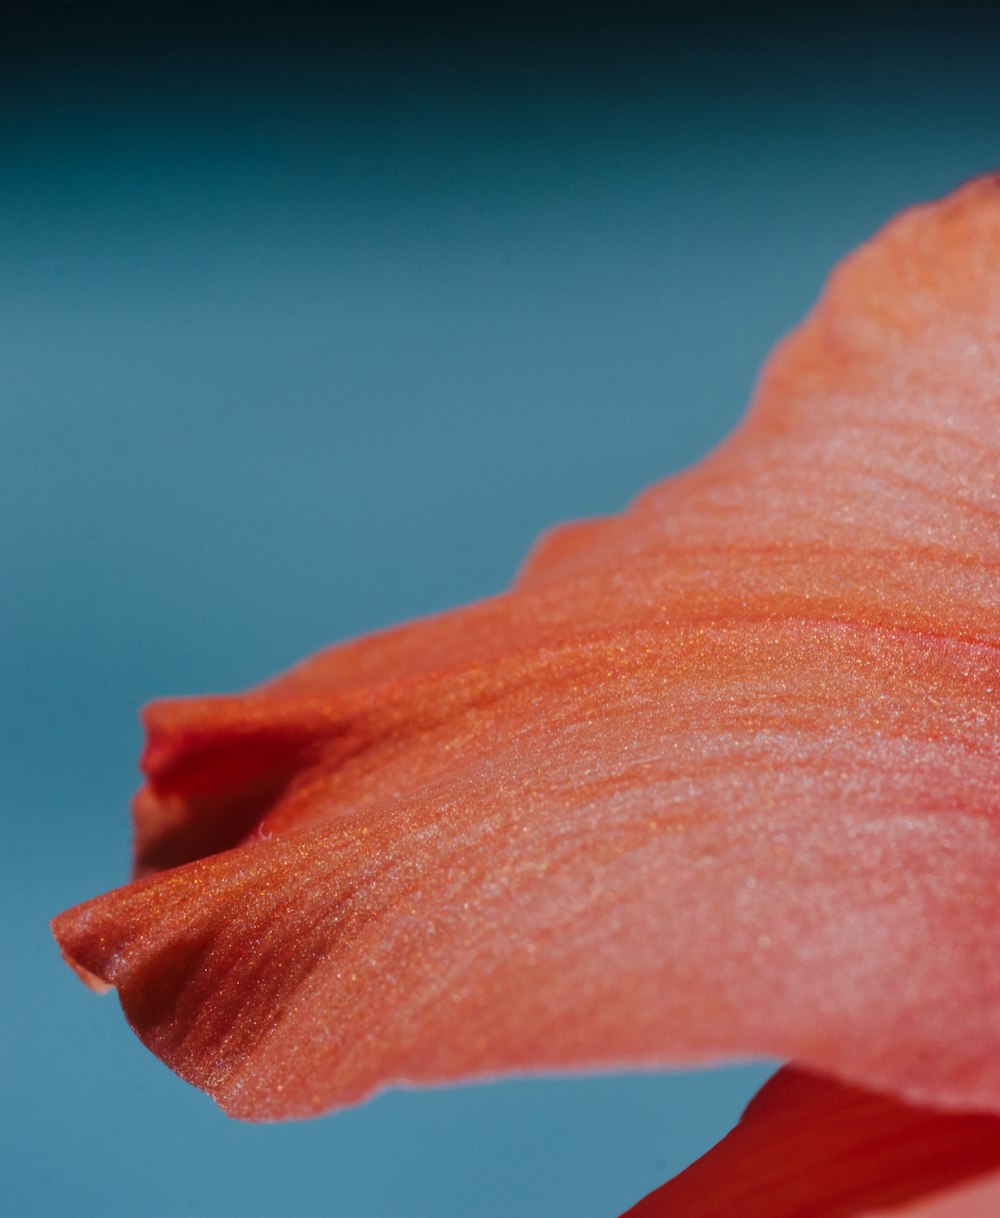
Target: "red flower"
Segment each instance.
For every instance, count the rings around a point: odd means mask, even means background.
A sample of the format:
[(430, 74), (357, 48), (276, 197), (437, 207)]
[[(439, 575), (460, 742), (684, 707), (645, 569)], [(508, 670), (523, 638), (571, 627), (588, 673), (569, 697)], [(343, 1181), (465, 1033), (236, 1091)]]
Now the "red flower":
[[(693, 1063), (754, 1054), (785, 1056), (837, 1083), (792, 1072), (767, 1087), (739, 1127), (716, 1151), (644, 1203), (639, 1213), (846, 1214), (915, 1198), (1000, 1164), (1000, 1119), (944, 1114), (944, 1110), (1000, 1111), (1000, 179), (989, 179), (899, 218), (836, 272), (819, 307), (767, 364), (752, 412), (736, 434), (697, 468), (650, 489), (622, 516), (559, 529), (541, 542), (508, 595), (334, 649), (247, 695), (160, 703), (147, 710), (146, 786), (136, 800), (136, 881), (56, 918), (53, 929), (69, 961), (95, 983), (115, 986), (134, 1030), (169, 1065), (242, 1119), (306, 1116), (356, 1101), (394, 1082), (430, 1083), (518, 1071)], [(778, 1170), (814, 1161), (805, 1202)], [(821, 1201), (850, 1179), (852, 1209)], [(975, 1190), (947, 1213), (979, 1214)], [(822, 1147), (841, 1146), (833, 1165), (820, 1163)], [(737, 1163), (750, 1193), (734, 1193)]]

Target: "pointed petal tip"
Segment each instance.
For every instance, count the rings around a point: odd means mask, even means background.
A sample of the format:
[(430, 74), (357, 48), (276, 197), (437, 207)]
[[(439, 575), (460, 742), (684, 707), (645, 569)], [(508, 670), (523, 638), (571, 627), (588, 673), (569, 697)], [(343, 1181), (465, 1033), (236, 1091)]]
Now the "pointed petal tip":
[(50, 920), (50, 929), (59, 949), (62, 960), (88, 989), (99, 995), (108, 993), (113, 987), (110, 983), (87, 967), (76, 956), (71, 945), (74, 937), (71, 931), (75, 910), (71, 909)]

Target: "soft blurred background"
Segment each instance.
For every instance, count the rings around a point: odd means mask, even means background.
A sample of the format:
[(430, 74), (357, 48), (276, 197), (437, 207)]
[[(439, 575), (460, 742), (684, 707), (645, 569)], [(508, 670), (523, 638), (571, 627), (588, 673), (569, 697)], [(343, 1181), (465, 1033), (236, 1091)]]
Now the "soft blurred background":
[(512, 1082), (429, 1093), (396, 1092), (323, 1121), (277, 1127), (239, 1126), (156, 1062), (127, 1031), (113, 998), (94, 999), (60, 963), (45, 926), (51, 914), (125, 880), (140, 704), (156, 695), (240, 689), (332, 641), (501, 590), (537, 532), (556, 520), (618, 510), (644, 485), (698, 458), (740, 417), (765, 352), (811, 305), (830, 266), (895, 211), (1000, 163), (1000, 44), (993, 23), (972, 9), (789, 13), (760, 7), (523, 4), (499, 8), (222, 4), (12, 8), (0, 49), (0, 435), (3, 881), (7, 992), (0, 1017), (2, 1208), (11, 1215), (445, 1217), (613, 1216), (722, 1136), (771, 1067), (767, 1063), (689, 1075)]

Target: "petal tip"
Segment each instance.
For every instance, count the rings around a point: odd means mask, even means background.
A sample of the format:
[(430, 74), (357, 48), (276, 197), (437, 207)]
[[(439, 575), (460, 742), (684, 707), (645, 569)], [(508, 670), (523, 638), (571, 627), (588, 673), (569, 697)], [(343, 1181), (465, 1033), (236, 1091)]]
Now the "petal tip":
[(50, 920), (50, 930), (59, 948), (62, 959), (88, 989), (97, 994), (105, 994), (114, 988), (109, 982), (92, 971), (77, 957), (71, 944), (72, 937), (69, 932), (69, 927), (74, 911), (71, 909)]

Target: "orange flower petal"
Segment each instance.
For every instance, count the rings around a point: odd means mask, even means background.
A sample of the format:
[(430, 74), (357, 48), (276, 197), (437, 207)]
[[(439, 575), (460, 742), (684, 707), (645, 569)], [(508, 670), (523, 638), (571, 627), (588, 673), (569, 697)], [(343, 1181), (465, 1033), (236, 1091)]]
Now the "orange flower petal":
[(837, 270), (819, 307), (768, 363), (748, 421), (705, 463), (646, 492), (623, 516), (559, 530), (541, 543), (509, 595), (334, 649), (245, 696), (164, 703), (148, 711), (147, 787), (136, 802), (138, 881), (56, 918), (54, 931), (69, 960), (114, 987), (137, 1034), (168, 1063), (241, 1118), (276, 1118), (320, 1112), (396, 1082), (434, 1082), (509, 1072), (683, 1063), (756, 1053), (791, 1057), (844, 1078), (942, 1106), (1000, 1109), (1000, 841), (998, 835), (1000, 708), (1000, 183), (984, 179), (940, 204), (908, 212)]
[[(739, 1124), (725, 1139), (685, 1171), (630, 1209), (624, 1218), (717, 1218), (721, 1215), (738, 1215), (742, 1218), (860, 1218), (885, 1210), (909, 1218), (973, 1218), (1000, 1213), (1000, 1118), (993, 1115), (945, 1113), (917, 1107), (787, 1067), (768, 1082), (750, 1104)], [(992, 1210), (979, 1209), (985, 1197), (994, 1201)]]

